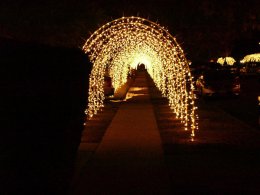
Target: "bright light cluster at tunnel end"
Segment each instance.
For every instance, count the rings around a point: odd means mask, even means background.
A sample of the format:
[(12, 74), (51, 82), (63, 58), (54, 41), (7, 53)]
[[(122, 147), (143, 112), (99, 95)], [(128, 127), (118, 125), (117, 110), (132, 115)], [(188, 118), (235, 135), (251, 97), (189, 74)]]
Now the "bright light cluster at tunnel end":
[(173, 36), (163, 27), (156, 23), (149, 20), (138, 17), (123, 17), (112, 21), (104, 25), (94, 32), (84, 45), (83, 50), (88, 54), (93, 66), (90, 77), (88, 105), (86, 112), (89, 118), (96, 114), (104, 105), (104, 99), (105, 99), (103, 86), (104, 82), (104, 75), (109, 75), (112, 79), (112, 83), (116, 91), (121, 86), (126, 83), (128, 74), (132, 69), (136, 69), (139, 64), (144, 64), (149, 74), (164, 97), (168, 98), (169, 105), (176, 117), (182, 121), (185, 130), (190, 130), (192, 139), (195, 135), (195, 132), (198, 128), (195, 100), (194, 87), (191, 74), (189, 69), (189, 65), (183, 51)]

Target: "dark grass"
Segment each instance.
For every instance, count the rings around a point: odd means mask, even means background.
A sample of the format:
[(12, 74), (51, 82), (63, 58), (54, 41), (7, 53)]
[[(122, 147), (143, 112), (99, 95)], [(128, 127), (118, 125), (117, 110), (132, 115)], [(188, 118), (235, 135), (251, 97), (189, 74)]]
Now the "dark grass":
[[(260, 178), (260, 170), (259, 166), (260, 160), (259, 144), (255, 143), (259, 134), (254, 131), (251, 137), (249, 132), (238, 131), (234, 130), (230, 132), (228, 128), (233, 126), (227, 122), (229, 121), (236, 122), (236, 120), (230, 120), (229, 116), (224, 114), (214, 104), (214, 100), (205, 100), (197, 102), (199, 106), (200, 121), (202, 129), (198, 131), (194, 141), (191, 141), (189, 133), (183, 130), (183, 127), (179, 120), (175, 120), (175, 115), (171, 112), (166, 99), (161, 97), (159, 91), (155, 87), (152, 80), (148, 77), (150, 89), (151, 101), (153, 104), (158, 127), (160, 132), (165, 158), (165, 162), (167, 166), (173, 194), (239, 194), (243, 193), (250, 194), (260, 194), (259, 182)], [(211, 123), (211, 128), (207, 128), (207, 124)], [(223, 124), (220, 123), (223, 118)], [(212, 121), (220, 121), (218, 122), (210, 122)]]

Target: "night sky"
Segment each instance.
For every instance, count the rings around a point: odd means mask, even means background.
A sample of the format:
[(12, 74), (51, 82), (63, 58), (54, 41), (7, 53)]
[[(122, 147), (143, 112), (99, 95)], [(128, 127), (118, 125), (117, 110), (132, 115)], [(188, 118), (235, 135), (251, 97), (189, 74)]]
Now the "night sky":
[(167, 27), (172, 35), (176, 36), (177, 40), (183, 48), (188, 58), (192, 60), (207, 60), (221, 56), (232, 55), (240, 57), (248, 53), (259, 51), (260, 31), (260, 3), (256, 0), (226, 0), (228, 1), (206, 0), (139, 0), (135, 1), (125, 0), (114, 0), (110, 1), (100, 0), (91, 1), (85, 0), (40, 0), (36, 1), (28, 0), (4, 0), (0, 2), (0, 36), (26, 41), (30, 41), (42, 43), (50, 45), (56, 45), (70, 47), (81, 47), (86, 39), (99, 27), (112, 20), (124, 16), (140, 16), (157, 22), (161, 25)]

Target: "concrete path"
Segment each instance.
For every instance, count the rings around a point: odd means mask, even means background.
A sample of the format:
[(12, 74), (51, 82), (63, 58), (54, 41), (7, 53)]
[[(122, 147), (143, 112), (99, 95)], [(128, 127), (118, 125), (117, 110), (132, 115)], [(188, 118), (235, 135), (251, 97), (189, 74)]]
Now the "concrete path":
[(168, 175), (164, 166), (163, 151), (159, 132), (157, 126), (148, 90), (145, 73), (140, 72), (127, 94), (126, 101), (120, 107), (112, 121), (95, 153), (88, 163), (84, 167), (76, 187), (74, 194), (170, 194)]

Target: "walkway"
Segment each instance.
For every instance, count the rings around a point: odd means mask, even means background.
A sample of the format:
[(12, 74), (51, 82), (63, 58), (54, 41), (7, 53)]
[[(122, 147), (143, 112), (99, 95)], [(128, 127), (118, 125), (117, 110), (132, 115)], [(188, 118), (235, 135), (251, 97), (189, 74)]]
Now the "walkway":
[(152, 104), (151, 105), (145, 74), (141, 72), (137, 77), (128, 92), (127, 97), (127, 101), (121, 105), (112, 122), (108, 128), (102, 140), (95, 153), (83, 169), (76, 187), (76, 192), (73, 194), (161, 194), (169, 194), (169, 181), (164, 164), (162, 144), (157, 126)]

